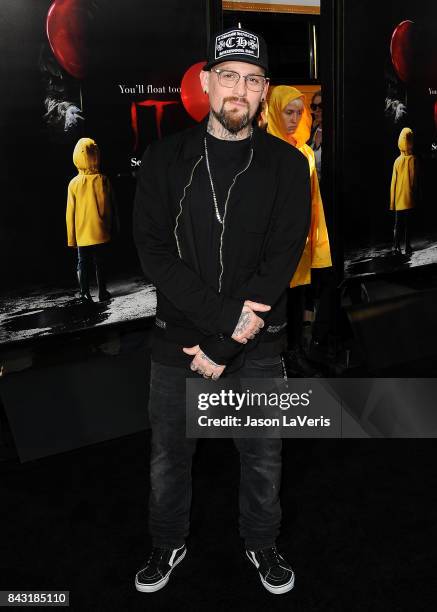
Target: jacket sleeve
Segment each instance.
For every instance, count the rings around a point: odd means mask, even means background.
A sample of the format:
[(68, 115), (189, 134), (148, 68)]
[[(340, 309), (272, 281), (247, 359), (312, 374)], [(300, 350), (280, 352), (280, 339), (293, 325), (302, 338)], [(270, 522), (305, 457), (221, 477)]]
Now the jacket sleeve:
[(156, 155), (151, 145), (144, 154), (138, 180), (134, 206), (133, 225), (134, 238), (144, 273), (171, 303), (191, 320), (200, 331), (207, 335), (222, 333), (231, 336), (239, 318), (245, 299), (230, 298), (216, 292), (210, 287), (178, 257), (174, 232), (175, 222), (169, 210), (165, 189), (163, 185), (165, 178), (161, 176), (159, 181), (159, 172), (164, 172), (163, 168), (155, 168)]
[[(307, 160), (303, 157), (296, 159), (294, 177), (289, 179), (289, 184), (277, 205), (263, 258), (257, 270), (248, 281), (239, 288), (238, 295), (250, 300), (273, 306), (288, 286), (299, 262), (309, 231), (311, 215), (311, 196), (309, 174), (309, 168)], [(208, 339), (201, 344), (201, 350), (218, 364), (226, 365), (242, 350), (250, 345), (251, 340), (245, 345), (239, 343), (228, 337), (217, 337)], [(261, 318), (268, 319), (269, 312), (264, 313), (255, 313)]]
[(67, 236), (67, 242), (68, 246), (73, 247), (77, 246), (76, 238), (75, 225), (75, 196), (70, 182), (68, 187), (67, 200), (66, 216)]
[(397, 167), (396, 160), (394, 163), (392, 176), (390, 192), (390, 210), (396, 210), (396, 193), (397, 171)]

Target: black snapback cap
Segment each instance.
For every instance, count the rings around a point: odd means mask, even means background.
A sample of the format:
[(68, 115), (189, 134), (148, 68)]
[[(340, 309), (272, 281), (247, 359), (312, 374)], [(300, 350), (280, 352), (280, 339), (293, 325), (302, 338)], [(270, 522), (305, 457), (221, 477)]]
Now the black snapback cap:
[(221, 33), (216, 34), (211, 40), (209, 50), (208, 61), (203, 70), (207, 71), (218, 64), (227, 61), (237, 61), (250, 63), (259, 66), (268, 72), (268, 59), (267, 46), (263, 38), (259, 35), (253, 32), (240, 28), (230, 28)]

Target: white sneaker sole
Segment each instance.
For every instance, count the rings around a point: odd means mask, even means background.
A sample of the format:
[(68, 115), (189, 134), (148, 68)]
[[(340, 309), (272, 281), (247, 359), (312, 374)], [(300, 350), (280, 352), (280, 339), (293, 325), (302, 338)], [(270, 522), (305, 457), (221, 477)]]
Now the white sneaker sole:
[(186, 548), (183, 553), (177, 560), (171, 568), (167, 575), (158, 582), (152, 585), (145, 585), (138, 582), (138, 572), (135, 578), (135, 586), (138, 591), (143, 592), (154, 592), (159, 590), (163, 588), (169, 582), (170, 575), (173, 570), (184, 558), (186, 554), (187, 550)]
[[(259, 575), (262, 585), (271, 593), (274, 594), (283, 594), (293, 589), (295, 581), (295, 575), (293, 571), (291, 578), (286, 584), (276, 587), (275, 587), (266, 582), (260, 572)], [(246, 550), (246, 555), (250, 562), (258, 569), (257, 566)]]

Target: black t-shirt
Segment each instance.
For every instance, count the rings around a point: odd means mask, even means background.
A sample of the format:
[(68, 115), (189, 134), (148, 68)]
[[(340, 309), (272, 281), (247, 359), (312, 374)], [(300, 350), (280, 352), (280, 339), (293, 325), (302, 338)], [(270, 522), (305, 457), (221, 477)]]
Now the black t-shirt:
[[(223, 226), (217, 218), (210, 180), (205, 159), (203, 159), (196, 178), (198, 184), (194, 185), (190, 195), (187, 199), (188, 217), (195, 245), (200, 276), (208, 284), (217, 291), (220, 271), (220, 240)], [(208, 134), (206, 136), (210, 169), (220, 217), (223, 221), (225, 205), (229, 189), (236, 175), (246, 166), (249, 159), (251, 138), (235, 141), (220, 140)]]

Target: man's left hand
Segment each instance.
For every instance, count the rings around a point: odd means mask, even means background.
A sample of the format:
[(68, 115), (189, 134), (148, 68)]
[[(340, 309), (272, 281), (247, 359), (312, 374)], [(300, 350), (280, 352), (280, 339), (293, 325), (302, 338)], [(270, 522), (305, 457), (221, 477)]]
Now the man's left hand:
[(190, 365), (191, 370), (196, 371), (205, 378), (210, 378), (216, 381), (221, 376), (226, 366), (217, 364), (213, 361), (201, 350), (199, 345), (189, 348), (183, 348), (183, 351), (187, 354), (195, 356)]

